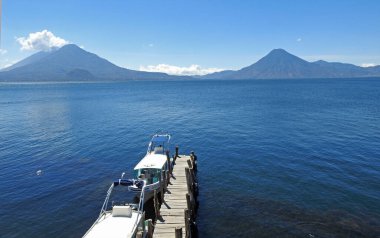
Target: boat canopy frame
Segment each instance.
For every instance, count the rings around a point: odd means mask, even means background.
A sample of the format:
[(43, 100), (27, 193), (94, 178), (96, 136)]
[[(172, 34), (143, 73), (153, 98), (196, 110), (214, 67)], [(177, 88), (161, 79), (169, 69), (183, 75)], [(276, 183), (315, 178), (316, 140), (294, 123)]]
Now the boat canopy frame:
[(112, 183), (107, 192), (106, 199), (105, 199), (99, 215), (99, 218), (104, 215), (107, 211), (107, 209), (112, 192), (115, 187), (120, 185), (123, 186), (127, 186), (127, 187), (135, 185), (140, 188), (141, 188), (141, 192), (142, 191), (140, 195), (138, 207), (137, 211), (142, 212), (143, 210), (144, 201), (144, 197), (145, 193), (144, 194), (145, 188), (146, 186), (145, 181), (141, 180), (131, 179), (118, 179)]
[(156, 154), (165, 154), (166, 152), (169, 148), (171, 137), (171, 135), (167, 133), (156, 133), (152, 138), (148, 145), (147, 154), (149, 154), (153, 152)]

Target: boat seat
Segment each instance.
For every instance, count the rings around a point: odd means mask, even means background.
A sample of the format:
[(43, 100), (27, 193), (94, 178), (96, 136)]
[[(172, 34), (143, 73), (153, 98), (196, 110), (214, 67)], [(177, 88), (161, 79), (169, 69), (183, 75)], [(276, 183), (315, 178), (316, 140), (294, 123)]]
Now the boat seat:
[(115, 217), (131, 217), (132, 215), (132, 210), (131, 206), (113, 206), (112, 212), (112, 216)]
[(155, 146), (154, 151), (155, 154), (162, 153), (163, 153), (163, 147), (156, 147)]

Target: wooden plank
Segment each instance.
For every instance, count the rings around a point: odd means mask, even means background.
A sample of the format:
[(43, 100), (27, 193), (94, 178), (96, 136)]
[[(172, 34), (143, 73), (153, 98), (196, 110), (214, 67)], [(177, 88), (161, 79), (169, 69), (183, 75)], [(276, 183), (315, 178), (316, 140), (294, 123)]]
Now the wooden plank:
[[(175, 238), (175, 231), (169, 231), (165, 233), (159, 233), (154, 235), (155, 238)], [(183, 231), (182, 232), (182, 237), (184, 238), (185, 236), (185, 232)], [(182, 231), (183, 229), (184, 229), (183, 227)]]
[[(162, 223), (169, 224), (184, 224), (184, 220), (178, 219), (179, 216), (166, 216), (165, 215), (164, 220), (158, 219), (160, 220), (157, 220), (156, 224)], [(181, 217), (183, 217), (182, 215)]]

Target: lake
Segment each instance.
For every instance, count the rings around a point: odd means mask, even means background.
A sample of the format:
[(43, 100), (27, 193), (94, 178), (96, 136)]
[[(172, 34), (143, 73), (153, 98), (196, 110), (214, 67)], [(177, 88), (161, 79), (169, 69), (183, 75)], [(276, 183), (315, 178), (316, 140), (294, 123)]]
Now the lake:
[(193, 150), (198, 156), (198, 177), (200, 186), (198, 228), (201, 237), (380, 237), (380, 79), (307, 79), (301, 80), (194, 81), (134, 81), (122, 83), (56, 83), (34, 84), (0, 84), (0, 237), (81, 237), (97, 218), (110, 183), (124, 171), (131, 175), (132, 169), (145, 154), (148, 141), (157, 130), (171, 132), (173, 145), (179, 145), (180, 153), (188, 153)]

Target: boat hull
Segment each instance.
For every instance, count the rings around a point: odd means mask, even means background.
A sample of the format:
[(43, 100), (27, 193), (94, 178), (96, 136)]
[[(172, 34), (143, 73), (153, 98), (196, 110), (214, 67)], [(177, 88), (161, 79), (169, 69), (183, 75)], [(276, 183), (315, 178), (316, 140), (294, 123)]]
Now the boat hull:
[[(153, 198), (154, 196), (154, 191), (156, 190), (159, 192), (161, 188), (161, 183), (159, 182), (158, 182), (148, 185), (145, 186), (144, 203)], [(128, 186), (129, 190), (135, 193), (140, 197), (141, 193), (141, 189), (135, 186)]]

